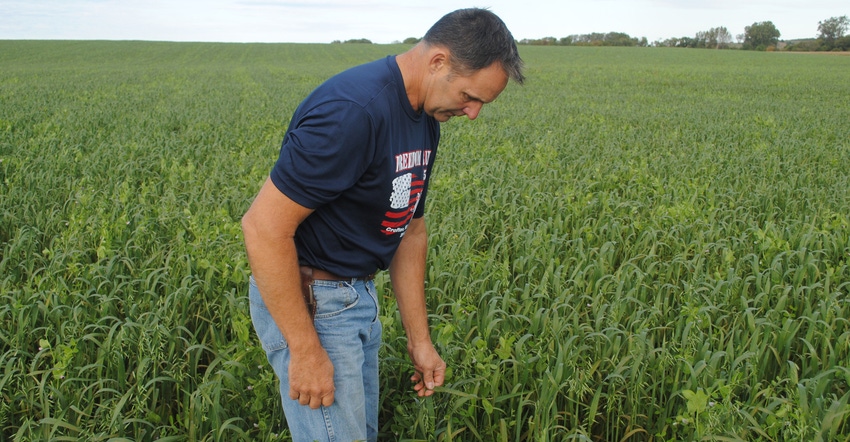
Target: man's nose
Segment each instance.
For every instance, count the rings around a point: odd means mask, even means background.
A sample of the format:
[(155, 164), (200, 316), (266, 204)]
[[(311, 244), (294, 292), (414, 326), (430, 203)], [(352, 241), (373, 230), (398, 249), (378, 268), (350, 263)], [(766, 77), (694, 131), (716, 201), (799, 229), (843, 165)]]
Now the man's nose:
[(479, 103), (471, 103), (463, 109), (463, 111), (471, 121), (477, 118), (482, 108), (483, 104)]

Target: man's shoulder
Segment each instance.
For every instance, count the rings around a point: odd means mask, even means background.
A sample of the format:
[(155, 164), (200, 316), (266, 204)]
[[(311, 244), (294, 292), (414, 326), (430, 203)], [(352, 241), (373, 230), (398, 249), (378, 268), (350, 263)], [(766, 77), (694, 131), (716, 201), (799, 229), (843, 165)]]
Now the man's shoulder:
[(397, 83), (398, 79), (392, 69), (393, 60), (382, 59), (353, 67), (337, 74), (327, 80), (313, 91), (304, 101), (302, 111), (314, 110), (318, 108), (329, 109), (348, 108), (352, 110), (358, 108), (368, 113), (374, 112), (376, 108), (382, 109), (396, 102), (400, 87)]
[(362, 98), (368, 99), (383, 90), (389, 85), (394, 83), (396, 79), (392, 69), (391, 60), (387, 59), (380, 59), (371, 62), (352, 67), (331, 77), (319, 88), (330, 94), (351, 99)]
[(341, 72), (335, 76), (344, 78), (349, 77), (361, 77), (365, 76), (371, 78), (379, 78), (383, 76), (391, 76), (391, 66), (395, 64), (394, 57), (390, 56), (383, 58), (351, 67)]

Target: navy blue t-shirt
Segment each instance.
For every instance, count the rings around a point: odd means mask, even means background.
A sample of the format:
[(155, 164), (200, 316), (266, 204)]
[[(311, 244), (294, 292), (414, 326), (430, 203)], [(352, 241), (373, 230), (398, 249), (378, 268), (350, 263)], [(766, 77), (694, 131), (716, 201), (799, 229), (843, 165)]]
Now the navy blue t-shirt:
[(402, 77), (394, 56), (352, 68), (331, 78), (312, 92), (297, 108), (283, 141), (279, 158), (270, 174), (271, 180), (281, 192), (300, 205), (316, 210), (297, 228), (295, 241), (301, 265), (313, 266), (341, 276), (363, 276), (387, 268), (411, 219), (423, 216), (430, 168), (434, 161), (440, 135), (439, 123), (432, 117), (414, 112), (407, 96)]

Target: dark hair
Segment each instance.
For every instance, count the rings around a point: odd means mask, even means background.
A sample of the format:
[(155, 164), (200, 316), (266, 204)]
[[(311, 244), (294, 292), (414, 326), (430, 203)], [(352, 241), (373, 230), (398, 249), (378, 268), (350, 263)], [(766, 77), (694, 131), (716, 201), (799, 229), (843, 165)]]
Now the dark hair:
[(516, 42), (504, 23), (498, 16), (486, 9), (478, 8), (469, 8), (455, 11), (445, 15), (429, 29), (423, 39), (427, 44), (444, 46), (449, 50), (453, 69), (458, 72), (468, 74), (490, 66), (493, 62), (499, 62), (509, 77), (521, 85), (525, 78), (522, 72), (523, 62), (518, 53)]

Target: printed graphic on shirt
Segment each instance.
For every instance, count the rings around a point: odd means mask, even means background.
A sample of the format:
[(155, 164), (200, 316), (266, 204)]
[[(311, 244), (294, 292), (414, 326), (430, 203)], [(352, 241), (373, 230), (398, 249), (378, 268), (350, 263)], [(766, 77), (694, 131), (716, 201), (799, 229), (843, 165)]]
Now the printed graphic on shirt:
[(408, 173), (396, 178), (393, 182), (393, 192), (390, 198), (391, 204), (391, 208), (395, 210), (409, 208), (411, 195), (411, 186), (413, 178), (413, 173)]
[[(418, 206), (424, 187), (431, 151), (423, 151), (419, 150), (396, 155), (396, 173), (400, 174), (393, 180), (392, 192), (389, 198), (390, 202), (390, 211), (386, 212), (382, 226), (382, 231), (385, 235), (402, 234), (406, 231), (409, 222), (412, 218)], [(422, 170), (422, 177), (416, 174), (413, 169)]]

